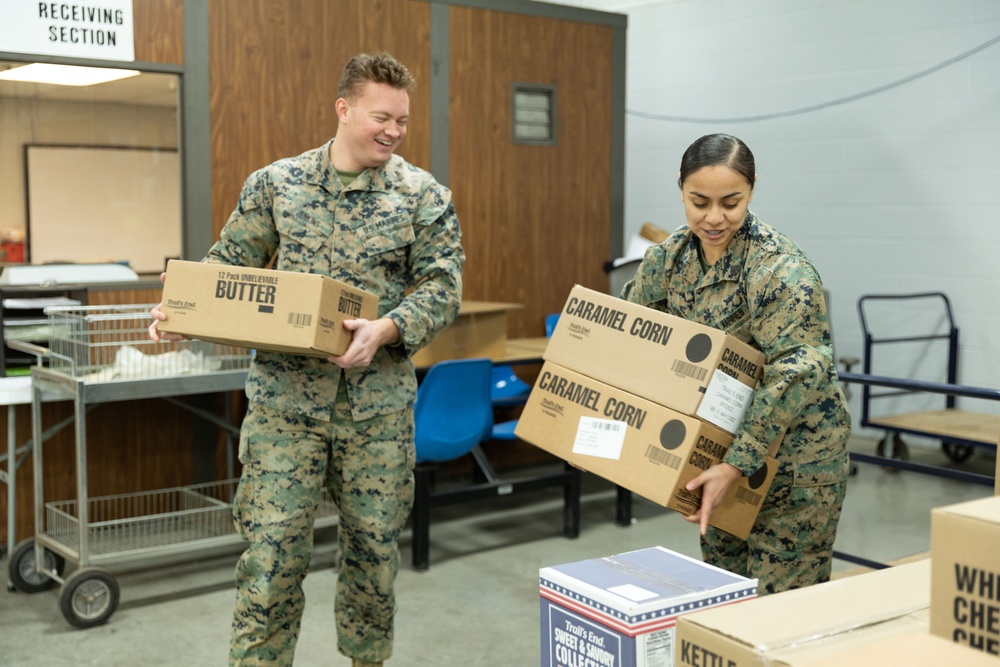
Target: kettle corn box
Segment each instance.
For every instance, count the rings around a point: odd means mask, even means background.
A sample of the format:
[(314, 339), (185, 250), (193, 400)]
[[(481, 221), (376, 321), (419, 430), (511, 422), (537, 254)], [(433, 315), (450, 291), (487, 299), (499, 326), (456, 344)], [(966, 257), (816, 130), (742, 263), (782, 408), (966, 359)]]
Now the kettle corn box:
[[(550, 362), (545, 362), (519, 417), (515, 432), (519, 438), (659, 504), (687, 515), (693, 513), (700, 506), (700, 492), (692, 493), (685, 489), (686, 482), (724, 458), (732, 439), (732, 435), (707, 423)], [(769, 455), (756, 475), (744, 477), (732, 485), (726, 497), (710, 518), (711, 525), (744, 539), (748, 536), (778, 467), (776, 460)]]
[(653, 547), (616, 555), (543, 568), (539, 571), (541, 654), (541, 667), (669, 667), (674, 664), (675, 628), (678, 617), (696, 610), (713, 608), (753, 599), (757, 593), (757, 580), (745, 578), (661, 547)]
[[(743, 604), (692, 613), (678, 619), (675, 667), (805, 667), (843, 653), (867, 648), (891, 637), (914, 633), (928, 634), (930, 618), (930, 587), (931, 561), (924, 560), (757, 598)], [(831, 663), (850, 666), (860, 663), (844, 661)], [(910, 665), (899, 661), (882, 664)]]
[(836, 653), (822, 660), (807, 663), (806, 667), (889, 667), (893, 666), (906, 667), (996, 667), (996, 660), (986, 655), (958, 645), (928, 633), (914, 632), (893, 636), (851, 649)]
[(686, 414), (699, 417), (733, 434), (738, 430), (757, 384), (763, 374), (764, 356), (760, 351), (722, 331), (576, 285), (572, 289), (545, 351), (544, 359)]
[(378, 318), (378, 296), (322, 275), (177, 260), (168, 263), (162, 298), (161, 309), (169, 318), (158, 326), (160, 332), (182, 334), (193, 338), (258, 349), (313, 356), (341, 355), (350, 343), (353, 334), (341, 326), (344, 320), (357, 318), (374, 319)]
[(935, 508), (931, 511), (931, 633), (958, 644), (974, 649), (994, 658), (1000, 657), (1000, 496), (991, 497)]

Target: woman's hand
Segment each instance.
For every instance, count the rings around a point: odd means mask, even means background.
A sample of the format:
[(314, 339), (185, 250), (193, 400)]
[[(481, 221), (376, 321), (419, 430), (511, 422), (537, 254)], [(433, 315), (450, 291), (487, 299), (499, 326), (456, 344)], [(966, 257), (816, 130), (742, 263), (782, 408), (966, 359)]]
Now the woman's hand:
[(742, 472), (734, 466), (724, 462), (713, 465), (687, 483), (685, 488), (690, 491), (702, 490), (700, 507), (694, 514), (682, 517), (688, 522), (700, 524), (700, 535), (706, 535), (709, 519), (711, 515), (723, 500), (731, 484), (742, 476)]

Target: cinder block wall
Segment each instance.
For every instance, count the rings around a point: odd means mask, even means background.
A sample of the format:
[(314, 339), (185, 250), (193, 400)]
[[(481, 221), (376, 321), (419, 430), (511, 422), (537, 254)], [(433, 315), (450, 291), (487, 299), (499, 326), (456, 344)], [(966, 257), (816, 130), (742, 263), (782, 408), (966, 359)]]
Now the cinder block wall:
[[(682, 149), (700, 135), (721, 130), (742, 137), (755, 152), (760, 177), (752, 208), (767, 222), (788, 233), (804, 247), (818, 265), (830, 292), (837, 356), (862, 356), (862, 333), (855, 302), (863, 293), (941, 291), (950, 296), (961, 335), (959, 383), (972, 386), (1000, 388), (1000, 123), (1000, 46), (998, 42), (960, 61), (905, 84), (837, 106), (760, 121), (686, 122), (648, 119), (627, 114), (626, 240), (647, 220), (672, 230), (684, 221), (675, 182)], [(810, 0), (693, 0), (646, 3), (623, 0), (579, 0), (581, 7), (628, 13), (627, 110), (707, 120), (741, 118), (813, 107), (889, 84), (934, 67), (1000, 35), (1000, 3), (989, 0)], [(876, 349), (873, 372), (896, 377), (942, 381), (945, 362), (941, 343)], [(872, 322), (883, 335), (904, 335), (937, 324), (938, 316), (915, 304)], [(879, 402), (886, 413), (940, 405), (940, 397)], [(959, 399), (959, 406), (1000, 415), (1000, 403)], [(854, 414), (861, 415), (855, 390)]]

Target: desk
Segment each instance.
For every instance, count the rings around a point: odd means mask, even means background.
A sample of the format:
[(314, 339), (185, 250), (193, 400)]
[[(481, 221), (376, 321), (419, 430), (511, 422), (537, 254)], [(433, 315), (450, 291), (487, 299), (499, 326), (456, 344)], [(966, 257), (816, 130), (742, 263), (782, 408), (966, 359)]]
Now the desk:
[[(528, 338), (507, 339), (505, 343), (505, 351), (503, 355), (490, 358), (495, 365), (505, 364), (512, 365), (520, 365), (541, 364), (543, 360), (543, 355), (549, 339), (545, 337), (532, 337)], [(418, 377), (422, 377), (431, 365), (417, 364), (416, 368)]]
[(543, 355), (549, 340), (546, 336), (529, 338), (507, 339), (505, 355), (493, 359), (494, 363), (523, 364), (542, 363)]

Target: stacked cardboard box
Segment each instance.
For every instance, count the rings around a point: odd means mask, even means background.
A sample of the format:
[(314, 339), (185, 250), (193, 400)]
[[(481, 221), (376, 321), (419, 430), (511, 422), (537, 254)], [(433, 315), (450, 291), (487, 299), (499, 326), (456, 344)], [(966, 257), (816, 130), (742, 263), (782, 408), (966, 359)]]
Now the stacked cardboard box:
[(930, 629), (933, 634), (995, 657), (1000, 656), (1000, 534), (1000, 495), (934, 509), (931, 515), (931, 560), (933, 564), (931, 599), (932, 612)]
[[(677, 626), (676, 667), (804, 667), (823, 660), (834, 661), (827, 664), (856, 665), (851, 661), (838, 661), (836, 656), (853, 651), (863, 652), (880, 641), (906, 634), (929, 634), (931, 561), (924, 560), (913, 563), (759, 598), (740, 605), (698, 612), (679, 618)], [(904, 665), (909, 663), (896, 661), (882, 664)]]
[(699, 609), (707, 609), (752, 599), (757, 595), (757, 581), (741, 577), (661, 547), (654, 547), (608, 557), (543, 568), (539, 573), (540, 590), (542, 667), (668, 667), (674, 663), (675, 629), (678, 617)]
[(738, 429), (756, 386), (763, 373), (764, 357), (760, 351), (722, 331), (588, 289), (576, 285), (571, 292), (544, 354), (544, 359), (685, 414), (698, 417), (733, 434)]
[[(699, 496), (684, 489), (686, 482), (723, 458), (752, 398), (753, 391), (763, 371), (763, 354), (721, 331), (577, 286), (572, 290), (544, 354), (545, 363), (519, 419), (516, 433), (520, 438), (664, 506), (689, 515), (698, 508)], [(760, 471), (734, 485), (721, 507), (711, 517), (711, 525), (746, 539), (778, 466), (772, 451)]]
[[(717, 427), (547, 361), (543, 366), (519, 418), (516, 432), (519, 437), (582, 468), (685, 515), (695, 513), (700, 503), (700, 495), (686, 490), (686, 483), (712, 465), (721, 461), (733, 437)], [(746, 539), (777, 468), (776, 461), (770, 459), (757, 475), (742, 478), (732, 486), (726, 498), (710, 519), (711, 525)]]
[(259, 349), (314, 356), (341, 355), (351, 343), (352, 333), (343, 327), (344, 319), (374, 319), (378, 317), (378, 297), (365, 291), (321, 275), (175, 260), (168, 262), (161, 307), (169, 318), (158, 326), (159, 332), (182, 334), (193, 338)]

